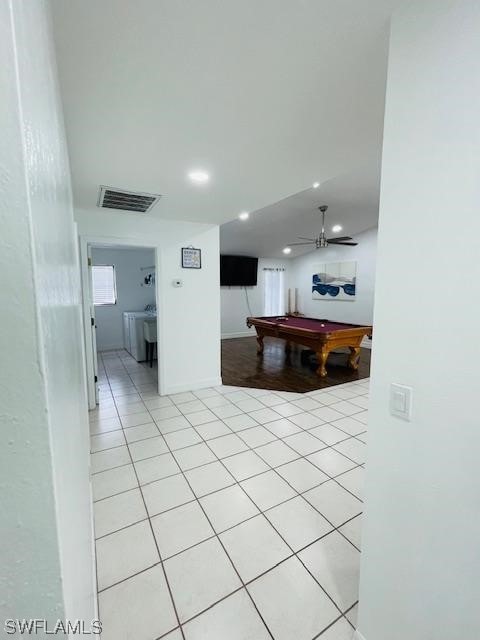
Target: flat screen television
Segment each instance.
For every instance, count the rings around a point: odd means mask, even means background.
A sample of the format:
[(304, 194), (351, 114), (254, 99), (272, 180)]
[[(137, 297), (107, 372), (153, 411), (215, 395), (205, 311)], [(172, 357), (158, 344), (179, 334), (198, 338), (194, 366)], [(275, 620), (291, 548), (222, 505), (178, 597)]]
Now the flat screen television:
[(241, 256), (220, 255), (220, 282), (221, 286), (257, 286), (257, 280), (258, 258)]

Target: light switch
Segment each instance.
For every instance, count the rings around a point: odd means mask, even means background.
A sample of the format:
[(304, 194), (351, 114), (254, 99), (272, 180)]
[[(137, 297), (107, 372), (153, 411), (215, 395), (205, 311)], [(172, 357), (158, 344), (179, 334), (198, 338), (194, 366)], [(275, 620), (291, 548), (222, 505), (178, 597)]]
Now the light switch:
[(396, 412), (404, 413), (406, 406), (406, 399), (404, 391), (394, 390), (393, 393), (393, 407)]
[(413, 388), (407, 386), (394, 383), (392, 383), (390, 393), (390, 411), (391, 415), (398, 417), (407, 421), (411, 421), (412, 405)]

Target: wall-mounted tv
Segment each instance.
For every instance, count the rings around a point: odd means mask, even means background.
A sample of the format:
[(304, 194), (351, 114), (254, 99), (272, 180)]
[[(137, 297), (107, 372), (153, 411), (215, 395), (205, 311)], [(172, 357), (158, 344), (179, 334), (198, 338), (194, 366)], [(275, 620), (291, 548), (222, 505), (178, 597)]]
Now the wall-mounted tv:
[(257, 286), (257, 280), (258, 258), (241, 256), (220, 255), (220, 282), (221, 286)]

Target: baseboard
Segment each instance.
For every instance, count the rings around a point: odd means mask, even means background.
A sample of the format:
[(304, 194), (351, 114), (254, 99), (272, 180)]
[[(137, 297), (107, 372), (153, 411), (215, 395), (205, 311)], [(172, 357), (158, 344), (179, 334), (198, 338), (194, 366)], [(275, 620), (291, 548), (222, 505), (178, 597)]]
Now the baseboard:
[(122, 350), (126, 348), (125, 347), (123, 343), (119, 345), (99, 346), (97, 343), (97, 352), (104, 351)]
[(239, 332), (229, 333), (225, 333), (221, 335), (221, 339), (228, 339), (237, 338), (250, 337), (255, 335), (255, 331), (253, 329), (250, 331)]
[(218, 378), (205, 379), (188, 383), (184, 383), (176, 385), (167, 385), (163, 391), (163, 395), (168, 395), (207, 388), (214, 387), (222, 385), (222, 381), (221, 377), (216, 377)]
[(366, 640), (364, 636), (357, 630), (354, 633), (352, 640)]

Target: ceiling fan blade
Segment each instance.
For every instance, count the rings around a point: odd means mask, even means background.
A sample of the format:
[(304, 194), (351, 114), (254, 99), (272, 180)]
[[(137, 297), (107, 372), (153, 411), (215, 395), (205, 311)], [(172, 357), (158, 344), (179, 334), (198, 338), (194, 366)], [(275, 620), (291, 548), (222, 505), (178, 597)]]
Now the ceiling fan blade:
[(344, 237), (334, 237), (326, 240), (329, 242), (342, 241), (349, 241), (353, 240), (353, 238), (346, 236)]
[(313, 242), (315, 242), (315, 238), (299, 237), (298, 238), (298, 239), (307, 240)]
[(313, 242), (294, 243), (290, 243), (285, 246), (291, 247), (294, 246), (299, 246), (310, 245), (315, 244), (315, 241), (311, 241)]
[(333, 240), (329, 240), (328, 243), (329, 244), (336, 244), (342, 246), (356, 246), (359, 244), (355, 242), (337, 242)]

